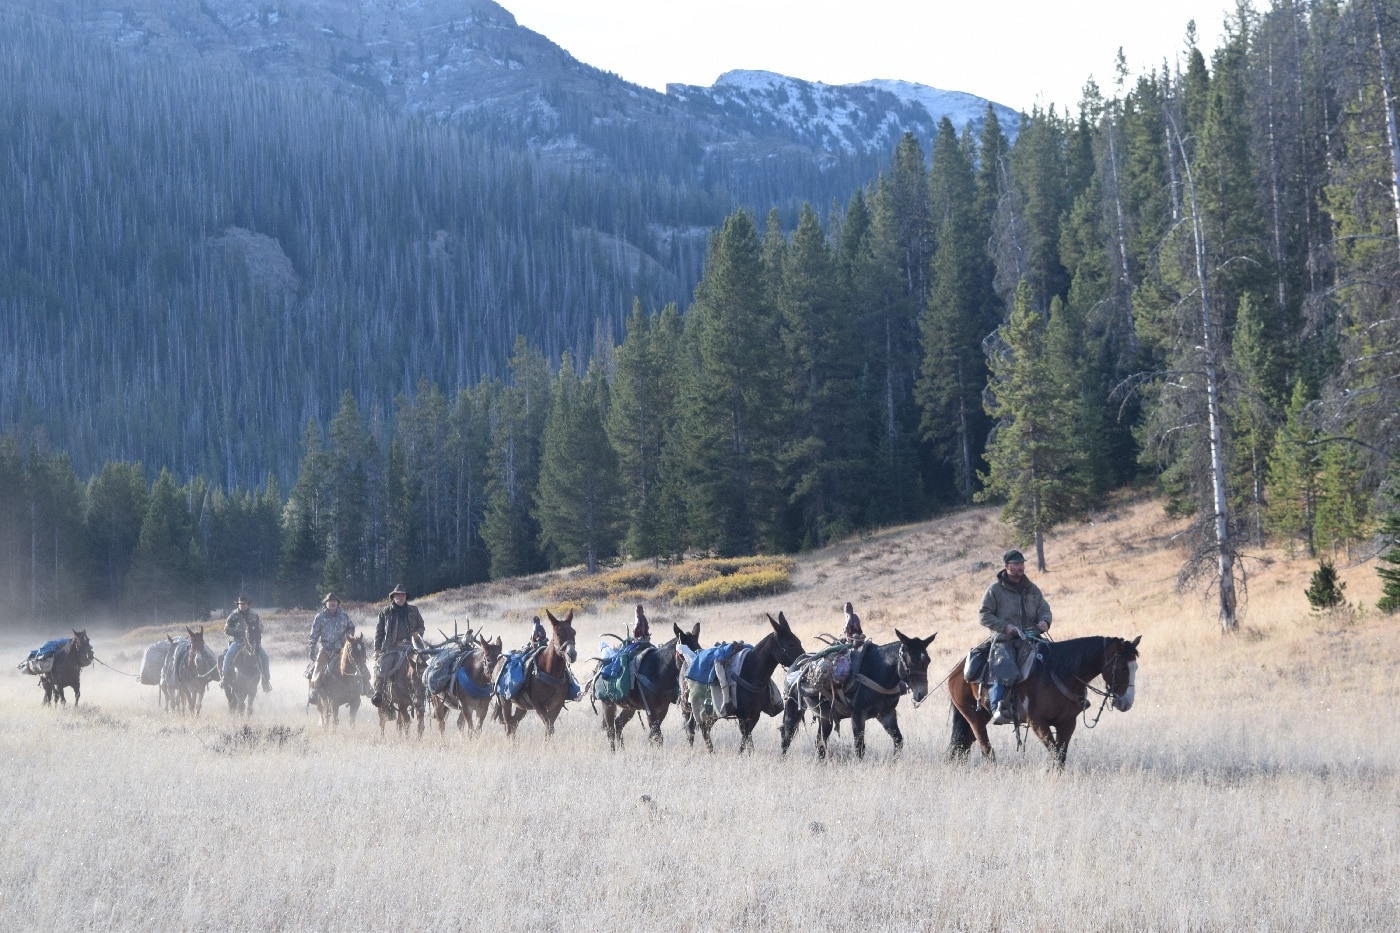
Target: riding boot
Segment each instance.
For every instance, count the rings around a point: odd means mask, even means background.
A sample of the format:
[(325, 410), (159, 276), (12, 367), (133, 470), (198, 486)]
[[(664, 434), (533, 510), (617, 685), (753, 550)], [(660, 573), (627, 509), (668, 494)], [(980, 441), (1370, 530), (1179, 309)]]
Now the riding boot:
[(375, 708), (380, 708), (383, 703), (383, 698), (382, 675), (378, 668), (378, 664), (376, 664), (373, 685), (373, 692), (370, 698), (370, 702)]
[(1010, 705), (1008, 685), (998, 681), (993, 681), (988, 698), (988, 706), (992, 711), (991, 724), (1005, 724), (1015, 721)]

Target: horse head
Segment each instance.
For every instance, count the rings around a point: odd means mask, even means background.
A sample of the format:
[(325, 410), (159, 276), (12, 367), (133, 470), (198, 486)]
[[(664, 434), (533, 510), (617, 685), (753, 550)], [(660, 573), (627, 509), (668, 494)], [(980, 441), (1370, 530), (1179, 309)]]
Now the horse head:
[(673, 623), (673, 631), (675, 635), (678, 647), (683, 645), (693, 651), (697, 651), (701, 650), (701, 645), (699, 639), (700, 623), (696, 622), (689, 631), (680, 628), (677, 624)]
[(366, 654), (363, 635), (351, 635), (346, 637), (341, 650), (338, 673), (343, 676), (352, 676), (367, 669)]
[(572, 626), (574, 612), (570, 609), (563, 620), (558, 619), (546, 608), (546, 615), (553, 629), (553, 635), (551, 639), (551, 646), (557, 653), (566, 658), (572, 664), (576, 659), (576, 650), (575, 645), (576, 633)]
[(800, 639), (792, 630), (781, 610), (776, 620), (770, 614), (767, 616), (776, 638), (775, 649), (775, 656), (778, 662), (786, 668), (791, 666), (805, 651)]
[(204, 628), (202, 625), (197, 632), (186, 626), (186, 631), (190, 641), (191, 647), (191, 653), (201, 653), (205, 650), (204, 633)]
[(88, 636), (85, 630), (73, 630), (73, 637), (69, 643), (69, 650), (75, 655), (78, 665), (81, 667), (90, 665), (94, 659), (95, 655)]
[(900, 655), (901, 678), (908, 684), (912, 701), (916, 706), (926, 698), (929, 690), (927, 673), (930, 661), (927, 649), (936, 638), (937, 632), (924, 639), (908, 637), (896, 629), (895, 633), (901, 644)]
[(483, 637), (479, 637), (479, 642), (482, 652), (483, 664), (482, 668), (483, 672), (488, 672), (493, 669), (503, 652), (503, 641), (500, 635), (494, 641), (488, 641)]
[(1104, 666), (1102, 676), (1115, 709), (1125, 712), (1131, 709), (1135, 698), (1135, 679), (1138, 663), (1138, 645), (1141, 639), (1140, 635), (1131, 641), (1119, 638), (1108, 638), (1105, 643)]

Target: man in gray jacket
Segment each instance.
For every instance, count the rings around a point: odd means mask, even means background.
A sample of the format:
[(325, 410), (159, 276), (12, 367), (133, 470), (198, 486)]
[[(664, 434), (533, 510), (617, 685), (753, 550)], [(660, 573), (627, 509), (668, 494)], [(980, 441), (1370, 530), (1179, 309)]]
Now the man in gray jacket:
[(1048, 631), (1052, 618), (1051, 611), (1039, 588), (1025, 576), (1025, 558), (1019, 550), (1011, 549), (1003, 555), (1004, 568), (986, 591), (980, 609), (980, 623), (996, 633), (989, 660), (991, 683), (988, 705), (993, 711), (993, 724), (1015, 722), (1015, 715), (1009, 689), (1026, 676), (1035, 652), (1035, 643), (1026, 633), (1042, 634)]

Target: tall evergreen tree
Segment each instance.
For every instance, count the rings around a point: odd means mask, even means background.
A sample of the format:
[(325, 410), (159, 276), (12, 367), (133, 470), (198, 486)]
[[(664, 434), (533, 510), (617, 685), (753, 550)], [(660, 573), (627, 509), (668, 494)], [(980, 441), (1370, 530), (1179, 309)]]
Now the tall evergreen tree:
[(582, 562), (589, 573), (597, 573), (600, 561), (615, 556), (622, 536), (622, 500), (617, 457), (604, 428), (603, 413), (607, 406), (607, 389), (600, 367), (594, 366), (582, 382), (575, 374), (569, 357), (566, 353), (554, 382), (554, 391), (543, 435), (539, 481), (535, 493), (535, 516), (539, 524), (542, 549), (555, 567)]
[(520, 338), (511, 360), (511, 383), (495, 393), (488, 467), (487, 506), (481, 532), (490, 557), (490, 576), (495, 579), (537, 572), (546, 566), (538, 547), (539, 529), (532, 510), (539, 473), (540, 446), (550, 399), (550, 375), (544, 357)]
[(1045, 572), (1044, 534), (1083, 507), (1084, 485), (1079, 469), (1071, 400), (1067, 395), (1062, 374), (1056, 374), (1047, 343), (1047, 322), (1032, 308), (1032, 288), (1027, 284), (1019, 288), (1010, 320), (997, 332), (1002, 344), (991, 358), (993, 400), (987, 411), (998, 422), (986, 453), (988, 472), (980, 477), (985, 487), (978, 495), (979, 501), (1004, 498), (1002, 517), (1024, 538), (1034, 540), (1038, 570)]
[(139, 601), (143, 611), (152, 622), (187, 620), (202, 617), (208, 605), (204, 590), (204, 573), (205, 563), (187, 501), (168, 470), (162, 470), (151, 489), (130, 577), (133, 592)]

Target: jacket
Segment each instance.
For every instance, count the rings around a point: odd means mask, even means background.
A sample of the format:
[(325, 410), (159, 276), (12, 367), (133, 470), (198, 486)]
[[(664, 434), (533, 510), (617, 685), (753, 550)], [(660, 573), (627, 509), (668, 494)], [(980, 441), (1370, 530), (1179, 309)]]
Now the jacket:
[(377, 625), (374, 646), (376, 652), (381, 651), (386, 644), (391, 648), (409, 640), (414, 635), (422, 635), (425, 630), (424, 621), (417, 607), (406, 602), (401, 606), (392, 604), (381, 611)]
[(987, 588), (980, 609), (980, 624), (998, 634), (1002, 634), (1008, 624), (1024, 631), (1034, 630), (1042, 620), (1048, 628), (1052, 619), (1051, 611), (1038, 587), (1027, 578), (1023, 578), (1020, 586), (1011, 584), (1004, 569), (998, 573), (996, 581)]

